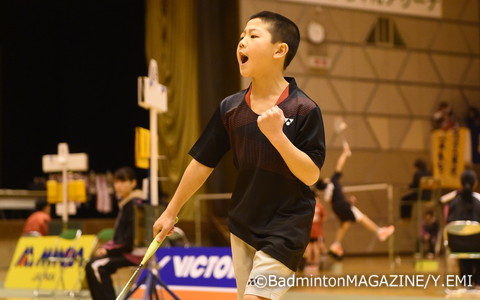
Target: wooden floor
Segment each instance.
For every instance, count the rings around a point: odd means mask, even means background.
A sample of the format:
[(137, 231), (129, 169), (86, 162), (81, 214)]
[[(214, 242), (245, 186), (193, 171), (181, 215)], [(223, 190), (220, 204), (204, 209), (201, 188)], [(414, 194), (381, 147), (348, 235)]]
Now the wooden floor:
[[(306, 267), (303, 273), (298, 271), (297, 275), (309, 278), (323, 278), (323, 286), (318, 286), (320, 281), (318, 279), (315, 287), (292, 287), (282, 300), (311, 300), (315, 299), (352, 300), (375, 300), (379, 299), (396, 300), (419, 300), (460, 297), (464, 299), (480, 299), (480, 294), (478, 290), (446, 293), (444, 284), (447, 274), (456, 274), (455, 264), (449, 264), (449, 272), (445, 274), (445, 264), (442, 259), (438, 259), (438, 269), (431, 271), (416, 270), (413, 257), (407, 256), (398, 257), (392, 262), (383, 256), (369, 257), (346, 257), (340, 263), (326, 258), (322, 264), (324, 269), (319, 271), (312, 267)], [(32, 291), (28, 290), (11, 290), (0, 288), (0, 300), (8, 299), (12, 300), (25, 299), (34, 299)], [(120, 288), (128, 279), (131, 274), (131, 270), (127, 269), (114, 275), (114, 281)], [(47, 296), (39, 299), (89, 299), (89, 293), (85, 290), (77, 297), (73, 298), (63, 295)], [(352, 281), (348, 287), (338, 286), (347, 275), (351, 278), (357, 278), (357, 287)], [(0, 273), (0, 279), (2, 288), (7, 269), (2, 269)], [(417, 283), (413, 285), (412, 280), (407, 282), (405, 277), (418, 279)], [(438, 280), (436, 284), (432, 279), (426, 285), (425, 282), (429, 276)], [(381, 279), (389, 280), (382, 282)], [(432, 263), (427, 266), (432, 267)]]

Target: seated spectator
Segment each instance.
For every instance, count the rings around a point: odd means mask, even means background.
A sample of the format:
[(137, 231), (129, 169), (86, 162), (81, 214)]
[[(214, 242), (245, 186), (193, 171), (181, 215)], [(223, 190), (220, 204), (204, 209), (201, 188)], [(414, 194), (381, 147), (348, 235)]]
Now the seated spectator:
[(48, 233), (48, 226), (51, 221), (51, 215), (50, 217), (51, 209), (50, 205), (45, 198), (40, 198), (36, 200), (35, 212), (30, 215), (25, 222), (22, 232), (22, 235), (31, 235), (46, 236)]
[(432, 117), (433, 127), (434, 130), (438, 129), (447, 130), (455, 128), (459, 126), (458, 121), (454, 115), (452, 107), (446, 102), (441, 102)]
[(424, 217), (421, 228), (421, 233), (422, 241), (424, 245), (423, 249), (426, 254), (428, 258), (434, 257), (435, 253), (435, 248), (439, 231), (439, 223), (432, 210), (425, 211)]
[[(401, 198), (400, 209), (400, 215), (402, 219), (410, 219), (412, 212), (412, 206), (418, 199), (418, 194), (420, 186), (420, 181), (422, 177), (431, 176), (431, 172), (427, 169), (427, 165), (425, 161), (421, 159), (417, 159), (414, 163), (414, 166), (416, 170), (414, 174), (411, 182), (408, 187), (412, 191)], [(430, 199), (430, 191), (426, 190), (422, 192), (421, 200)]]
[(114, 190), (118, 200), (119, 212), (115, 223), (113, 240), (108, 242), (97, 250), (94, 258), (86, 265), (86, 276), (90, 291), (91, 296), (93, 300), (112, 300), (116, 298), (111, 275), (117, 271), (117, 269), (128, 266), (137, 266), (140, 262), (143, 256), (138, 256), (133, 254), (134, 248), (135, 232), (134, 228), (135, 206), (142, 202), (142, 190), (135, 189), (137, 184), (136, 176), (134, 170), (128, 167), (124, 167), (117, 170), (114, 174)]
[[(448, 211), (447, 222), (451, 222), (459, 220), (467, 220), (480, 222), (480, 200), (473, 190), (477, 182), (477, 174), (472, 170), (467, 168), (461, 175), (462, 190), (457, 195), (448, 205)], [(459, 259), (460, 274), (464, 276), (472, 275), (472, 283), (478, 287), (480, 287), (480, 259)], [(470, 245), (466, 245), (467, 248)]]

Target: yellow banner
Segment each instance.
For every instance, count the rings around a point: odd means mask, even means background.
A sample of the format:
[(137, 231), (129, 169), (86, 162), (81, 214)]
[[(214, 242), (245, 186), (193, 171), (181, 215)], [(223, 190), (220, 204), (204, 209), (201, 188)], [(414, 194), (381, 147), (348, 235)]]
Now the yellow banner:
[(150, 130), (140, 127), (135, 127), (135, 163), (136, 167), (145, 169), (149, 169), (150, 147)]
[(448, 130), (437, 130), (433, 131), (432, 136), (433, 173), (434, 177), (440, 178), (443, 188), (449, 188), (456, 189), (461, 187), (460, 180), (460, 176), (464, 169), (466, 164), (470, 162), (471, 155), (470, 154), (470, 133), (468, 129), (462, 126), (461, 128)]
[[(84, 179), (80, 179), (69, 180), (67, 186), (67, 193), (68, 201), (73, 202), (85, 203), (87, 198), (86, 193), (86, 184)], [(64, 185), (56, 180), (47, 180), (47, 197), (48, 203), (63, 203), (63, 195), (62, 190)]]
[[(68, 240), (60, 238), (56, 236), (36, 237), (21, 237), (19, 240), (9, 267), (5, 282), (5, 288), (34, 289), (39, 288), (43, 290), (63, 289), (77, 291), (81, 289), (81, 282), (84, 277), (84, 271), (86, 260), (90, 258), (96, 239), (96, 235), (84, 235), (76, 240)], [(75, 261), (63, 262), (56, 261), (48, 259), (51, 257), (72, 257)], [(61, 272), (63, 272), (63, 285), (61, 281)]]

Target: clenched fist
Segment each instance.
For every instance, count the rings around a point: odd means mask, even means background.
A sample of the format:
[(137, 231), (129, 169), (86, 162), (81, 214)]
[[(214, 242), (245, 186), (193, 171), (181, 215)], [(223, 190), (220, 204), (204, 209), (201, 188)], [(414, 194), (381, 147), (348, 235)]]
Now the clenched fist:
[(282, 110), (278, 106), (274, 106), (261, 114), (257, 119), (257, 123), (262, 133), (270, 140), (270, 139), (279, 135), (283, 133), (282, 128), (283, 130), (283, 125), (285, 121), (285, 117)]

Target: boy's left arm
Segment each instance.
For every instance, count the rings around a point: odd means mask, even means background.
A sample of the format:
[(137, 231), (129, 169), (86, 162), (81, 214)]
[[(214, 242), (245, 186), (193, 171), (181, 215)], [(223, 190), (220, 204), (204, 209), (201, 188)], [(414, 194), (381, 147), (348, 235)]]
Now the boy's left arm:
[(320, 176), (320, 169), (307, 154), (296, 147), (283, 132), (283, 127), (285, 120), (283, 112), (278, 106), (275, 106), (266, 111), (258, 117), (257, 121), (259, 128), (280, 154), (286, 163), (291, 172), (300, 180), (305, 184), (309, 186), (315, 184)]

